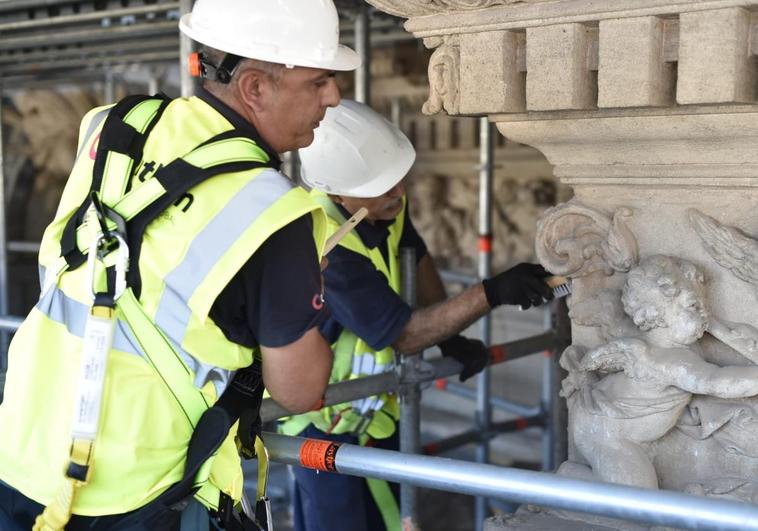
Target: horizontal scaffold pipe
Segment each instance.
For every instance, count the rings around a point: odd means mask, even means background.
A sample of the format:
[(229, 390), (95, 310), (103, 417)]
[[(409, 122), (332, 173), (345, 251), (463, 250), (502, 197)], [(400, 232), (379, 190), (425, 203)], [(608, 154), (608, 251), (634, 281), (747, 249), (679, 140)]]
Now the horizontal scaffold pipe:
[(638, 488), (620, 485), (579, 480), (551, 474), (443, 458), (409, 454), (339, 443), (264, 433), (264, 439), (271, 460), (287, 464), (357, 476), (368, 477), (446, 491), (543, 506), (665, 526), (671, 526), (688, 529), (734, 531), (758, 530), (758, 506), (732, 501), (710, 499), (676, 492)]
[(6, 330), (13, 331), (17, 330), (20, 326), (23, 320), (24, 319), (16, 317), (10, 316), (0, 316), (0, 330)]
[[(396, 393), (402, 383), (396, 373), (392, 371), (368, 377), (346, 381), (330, 385), (327, 390), (319, 408), (348, 402), (386, 392)], [(490, 365), (496, 364), (526, 356), (553, 347), (556, 340), (554, 332), (550, 331), (540, 335), (490, 347)], [(447, 357), (431, 360), (427, 363), (431, 369), (428, 375), (417, 383), (426, 382), (459, 374), (464, 367), (452, 358)], [(261, 418), (265, 423), (292, 414), (271, 399), (265, 399), (261, 408)]]
[(80, 14), (66, 15), (37, 19), (0, 23), (0, 34), (12, 31), (19, 31), (23, 30), (44, 28), (57, 25), (73, 25), (106, 19), (151, 14), (179, 9), (179, 2), (171, 2), (171, 3), (140, 6), (108, 10), (103, 10)]

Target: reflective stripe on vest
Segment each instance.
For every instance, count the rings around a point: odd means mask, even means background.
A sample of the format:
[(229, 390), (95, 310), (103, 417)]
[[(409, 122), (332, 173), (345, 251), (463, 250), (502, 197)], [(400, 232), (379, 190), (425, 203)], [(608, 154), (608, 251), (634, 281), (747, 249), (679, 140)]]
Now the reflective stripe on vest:
[(155, 317), (155, 322), (170, 338), (188, 366), (196, 373), (195, 384), (200, 389), (209, 381), (213, 381), (218, 397), (223, 393), (231, 378), (232, 372), (200, 362), (181, 348), (185, 340), (192, 312), (190, 304), (198, 284), (197, 278), (205, 278), (226, 251), (238, 240), (245, 228), (255, 222), (259, 215), (292, 190), (293, 185), (274, 170), (264, 170), (234, 196), (223, 211), (213, 218), (203, 230), (194, 238), (184, 259), (165, 279), (166, 288), (161, 297)]

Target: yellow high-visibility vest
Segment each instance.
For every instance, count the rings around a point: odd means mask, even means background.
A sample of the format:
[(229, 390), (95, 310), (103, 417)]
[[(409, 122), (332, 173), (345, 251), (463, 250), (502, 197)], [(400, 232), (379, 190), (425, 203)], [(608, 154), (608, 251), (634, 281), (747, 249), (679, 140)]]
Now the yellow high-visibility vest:
[[(229, 341), (208, 314), (218, 295), (269, 236), (301, 216), (312, 214), (314, 239), (320, 260), (326, 234), (326, 217), (321, 206), (279, 172), (267, 166), (269, 156), (251, 139), (239, 136), (230, 122), (200, 98), (172, 100), (167, 106), (154, 98), (141, 102), (122, 121), (147, 137), (138, 158), (110, 151), (100, 192), (103, 203), (128, 221), (136, 218), (166, 184), (154, 176), (175, 159), (200, 169), (229, 163), (228, 170), (201, 182), (162, 211), (144, 230), (138, 261), (139, 290), (128, 288), (116, 307), (117, 323), (113, 346), (110, 350), (91, 480), (75, 494), (73, 514), (92, 516), (124, 513), (143, 506), (182, 478), (188, 443), (199, 416), (223, 394), (236, 370), (251, 365), (259, 352)], [(91, 303), (91, 283), (84, 267), (73, 268), (61, 256), (61, 241), (69, 221), (85, 203), (90, 190), (98, 143), (109, 108), (92, 110), (82, 122), (78, 155), (54, 220), (44, 233), (39, 258), (43, 289), (41, 297), (16, 334), (11, 345), (4, 401), (0, 406), (0, 479), (36, 502), (47, 506), (60, 486), (68, 460), (84, 323)], [(213, 459), (209, 475), (198, 495), (207, 505), (216, 505), (219, 490), (238, 500), (242, 489), (242, 475), (237, 451), (231, 434)], [(85, 252), (99, 228), (90, 208), (75, 233), (76, 252)], [(182, 385), (170, 389), (159, 369), (170, 364)], [(238, 161), (260, 161), (257, 169), (234, 170)], [(120, 172), (134, 176), (128, 182), (106, 177)], [(96, 282), (104, 285), (106, 274), (101, 266)], [(182, 171), (174, 171), (172, 178), (182, 179)]]
[[(353, 432), (357, 430), (375, 439), (387, 438), (395, 432), (399, 411), (397, 399), (394, 394), (383, 394), (336, 406), (326, 407), (316, 412), (311, 412), (293, 417), (281, 425), (280, 431), (289, 435), (297, 435), (311, 423), (322, 431), (336, 434)], [(395, 362), (395, 353), (391, 345), (377, 352), (348, 328), (343, 330), (333, 346), (334, 360), (329, 382), (335, 383), (394, 370)], [(383, 274), (392, 290), (399, 294), (401, 286), (399, 247), (405, 221), (405, 196), (402, 210), (390, 226), (387, 241), (387, 260), (383, 256), (379, 247), (371, 248), (367, 247), (354, 230), (340, 241), (339, 245), (369, 259), (379, 272)], [(346, 219), (326, 194), (312, 190), (311, 194), (324, 208), (328, 216), (329, 232), (335, 232)], [(328, 290), (325, 296), (328, 305)]]

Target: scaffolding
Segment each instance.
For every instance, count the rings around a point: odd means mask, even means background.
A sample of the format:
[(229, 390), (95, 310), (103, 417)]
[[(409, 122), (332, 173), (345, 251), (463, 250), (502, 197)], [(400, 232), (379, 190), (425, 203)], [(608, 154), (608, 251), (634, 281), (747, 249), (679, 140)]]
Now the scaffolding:
[[(419, 355), (403, 357), (396, 371), (328, 386), (324, 405), (333, 405), (385, 392), (397, 393), (402, 399), (401, 453), (301, 439), (268, 433), (265, 437), (273, 460), (299, 466), (304, 445), (309, 444), (332, 451), (329, 467), (336, 472), (401, 482), (402, 486), (401, 513), (407, 525), (417, 524), (416, 487), (427, 487), (476, 496), (476, 530), (482, 529), (490, 499), (534, 504), (661, 525), (670, 525), (692, 529), (758, 529), (758, 508), (751, 505), (666, 492), (579, 481), (550, 474), (498, 467), (489, 464), (489, 440), (501, 433), (530, 426), (543, 427), (543, 471), (555, 468), (556, 442), (556, 356), (570, 342), (565, 308), (556, 312), (550, 330), (538, 336), (490, 347), (492, 365), (536, 353), (544, 353), (541, 404), (527, 405), (491, 397), (489, 370), (482, 371), (475, 390), (443, 380), (460, 372), (460, 363), (448, 358), (425, 360)], [(0, 101), (4, 89), (62, 80), (110, 80), (111, 94), (114, 68), (128, 64), (163, 65), (185, 61), (192, 44), (177, 33), (178, 17), (191, 9), (192, 1), (140, 0), (124, 1), (8, 0), (0, 4)], [(356, 99), (370, 100), (369, 47), (413, 39), (393, 17), (378, 16), (361, 1), (337, 1), (351, 13), (340, 22), (347, 45), (352, 43), (365, 59), (364, 67), (355, 74)], [(421, 447), (419, 434), (421, 386), (432, 382), (449, 392), (471, 399), (477, 405), (473, 429)], [(488, 277), (491, 272), (492, 231), (493, 127), (484, 116), (480, 121), (480, 179), (479, 264), (477, 279), (450, 272), (444, 278), (465, 283)], [(35, 242), (7, 242), (5, 221), (6, 203), (2, 153), (2, 109), (0, 105), (0, 390), (7, 365), (7, 338), (21, 324), (21, 318), (9, 315), (8, 286), (8, 253), (36, 253), (40, 246)], [(456, 461), (435, 455), (470, 442), (477, 443), (476, 462)], [(263, 402), (261, 415), (266, 422), (289, 414), (271, 400)], [(407, 301), (413, 302), (413, 256), (404, 255)], [(492, 421), (493, 407), (519, 415), (517, 419), (498, 423)], [(181, 94), (191, 95), (194, 82), (181, 67)], [(487, 317), (479, 323), (482, 340), (490, 345), (492, 325)], [(393, 104), (393, 119), (399, 122), (400, 106)], [(151, 76), (149, 90), (158, 91), (157, 79)]]

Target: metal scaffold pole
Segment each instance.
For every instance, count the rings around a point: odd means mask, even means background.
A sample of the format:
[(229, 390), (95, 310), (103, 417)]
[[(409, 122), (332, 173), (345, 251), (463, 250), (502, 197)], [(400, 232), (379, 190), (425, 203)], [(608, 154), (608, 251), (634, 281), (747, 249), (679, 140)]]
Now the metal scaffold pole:
[[(180, 72), (181, 96), (185, 98), (193, 96), (195, 92), (195, 82), (190, 73), (189, 66), (189, 59), (190, 55), (193, 51), (193, 44), (190, 38), (180, 32)], [(195, 0), (180, 0), (180, 13), (183, 15), (191, 12)]]
[(309, 455), (310, 468), (364, 477), (368, 477), (457, 493), (543, 506), (665, 526), (688, 529), (734, 531), (758, 530), (758, 509), (755, 505), (728, 500), (708, 498), (677, 492), (581, 480), (553, 474), (437, 457), (403, 454), (392, 451), (334, 442), (263, 433), (270, 460), (303, 467), (302, 456)]
[(354, 29), (355, 35), (355, 50), (360, 56), (362, 60), (361, 66), (355, 71), (355, 100), (359, 102), (369, 104), (370, 102), (370, 70), (371, 56), (369, 7), (365, 4), (359, 7), (356, 12)]
[[(492, 232), (492, 208), (493, 166), (494, 149), (491, 124), (486, 116), (480, 118), (480, 170), (479, 193), (479, 263), (478, 272), (480, 280), (491, 276)], [(477, 382), (476, 421), (477, 427), (482, 433), (490, 432), (492, 411), (490, 400), (490, 369), (486, 368), (478, 375)], [(475, 530), (481, 531), (487, 514), (487, 500), (483, 497), (477, 497), (475, 503)], [(488, 314), (480, 320), (480, 331), (481, 339), (485, 345), (489, 345), (491, 341), (491, 319)], [(477, 463), (489, 463), (489, 439), (484, 439), (479, 444), (476, 454)]]
[[(2, 124), (3, 108), (2, 110), (3, 90), (2, 85), (0, 85), (0, 318), (7, 318), (9, 311), (8, 282), (8, 273), (6, 223), (5, 173), (4, 168), (3, 145)], [(0, 397), (2, 394), (2, 386), (4, 383), (5, 372), (7, 368), (7, 350), (9, 334), (0, 328)]]
[[(407, 454), (416, 454), (420, 452), (420, 405), (421, 391), (416, 377), (420, 371), (422, 353), (402, 355), (400, 366), (401, 381), (409, 382), (401, 386), (399, 395), (400, 401), (399, 440), (400, 452)], [(403, 297), (406, 303), (412, 307), (416, 307), (416, 254), (414, 248), (401, 248), (402, 285)], [(415, 486), (404, 482), (400, 488), (400, 511), (403, 529), (417, 529), (417, 490)]]

